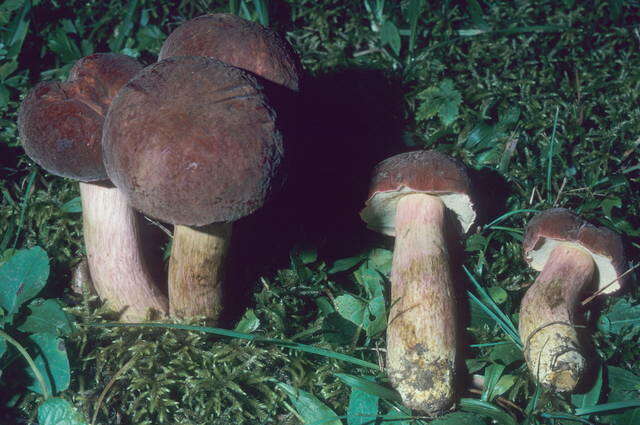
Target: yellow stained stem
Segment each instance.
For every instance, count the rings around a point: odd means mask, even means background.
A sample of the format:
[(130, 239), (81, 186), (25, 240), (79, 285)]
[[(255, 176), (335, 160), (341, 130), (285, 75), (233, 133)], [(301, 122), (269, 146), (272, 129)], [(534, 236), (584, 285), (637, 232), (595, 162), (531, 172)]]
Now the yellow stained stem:
[(214, 321), (218, 319), (222, 308), (222, 285), (225, 270), (224, 265), (231, 235), (232, 224), (227, 223), (215, 223), (210, 225), (197, 228), (175, 225), (169, 268), (169, 296), (171, 317), (189, 317), (204, 316)]
[(448, 253), (445, 240), (445, 206), (438, 197), (424, 194), (412, 194), (404, 197), (398, 202), (395, 221), (396, 236), (391, 277), (391, 290), (392, 304), (387, 331), (387, 367), (391, 381), (402, 397), (404, 404), (410, 408), (431, 414), (436, 414), (450, 407), (453, 402), (456, 352), (456, 309)]
[(561, 244), (554, 249), (540, 274), (523, 298), (520, 311), (519, 333), (525, 348), (524, 354), (531, 374), (545, 387), (561, 392), (572, 391), (580, 380), (586, 363), (580, 346), (575, 328), (575, 317), (579, 295), (585, 285), (592, 280), (595, 272), (595, 263), (591, 255), (580, 248)]

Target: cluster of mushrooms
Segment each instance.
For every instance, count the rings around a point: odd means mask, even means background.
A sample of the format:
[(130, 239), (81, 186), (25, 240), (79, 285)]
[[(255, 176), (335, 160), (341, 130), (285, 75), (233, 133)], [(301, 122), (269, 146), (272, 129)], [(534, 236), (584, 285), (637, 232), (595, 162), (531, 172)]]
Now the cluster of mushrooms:
[[(214, 321), (220, 315), (224, 264), (234, 221), (259, 209), (282, 184), (284, 157), (283, 138), (279, 123), (280, 106), (268, 87), (290, 92), (293, 100), (300, 87), (301, 69), (292, 47), (276, 33), (228, 13), (200, 16), (179, 26), (164, 42), (157, 62), (145, 68), (131, 57), (118, 54), (94, 54), (77, 61), (66, 82), (41, 82), (25, 97), (19, 112), (19, 132), (27, 155), (49, 172), (80, 181), (85, 243), (92, 282), (99, 296), (127, 322), (166, 317), (206, 317)], [(430, 414), (441, 413), (453, 404), (456, 369), (456, 288), (450, 264), (451, 241), (467, 233), (476, 220), (469, 179), (463, 165), (437, 151), (413, 151), (387, 158), (375, 168), (369, 197), (360, 215), (370, 228), (395, 238), (391, 283), (391, 307), (387, 330), (387, 372), (407, 407)], [(523, 244), (525, 258), (540, 274), (522, 300), (519, 328), (530, 372), (546, 387), (560, 391), (573, 391), (587, 363), (575, 332), (578, 296), (591, 284), (610, 294), (620, 288), (625, 260), (620, 237), (609, 230), (592, 226), (566, 209), (554, 209), (537, 214), (528, 225)], [(168, 296), (156, 285), (141, 252), (140, 213), (175, 226), (168, 275)]]

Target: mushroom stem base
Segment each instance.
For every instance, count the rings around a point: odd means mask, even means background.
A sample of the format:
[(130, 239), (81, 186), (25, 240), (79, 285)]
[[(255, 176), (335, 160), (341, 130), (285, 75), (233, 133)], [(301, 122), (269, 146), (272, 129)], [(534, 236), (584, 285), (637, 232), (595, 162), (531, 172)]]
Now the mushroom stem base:
[(387, 331), (387, 359), (388, 373), (392, 383), (401, 395), (405, 405), (413, 409), (436, 415), (451, 406), (453, 399), (454, 374), (456, 346), (456, 309), (449, 263), (449, 256), (445, 240), (445, 206), (438, 197), (424, 194), (412, 194), (404, 197), (398, 202), (395, 223), (396, 234), (391, 279), (391, 300), (392, 304)]
[(579, 296), (584, 286), (594, 278), (595, 264), (590, 254), (578, 248), (560, 244), (554, 249), (540, 274), (533, 285), (529, 288), (521, 303), (519, 330), (520, 336), (525, 347), (524, 352), (528, 367), (533, 376), (544, 386), (560, 392), (572, 391), (580, 380), (586, 363), (580, 347), (574, 321)]
[(80, 182), (80, 189), (83, 212), (84, 239), (91, 278), (96, 291), (102, 300), (111, 308), (119, 312), (121, 321), (135, 322), (153, 318), (154, 314), (164, 315), (168, 313), (168, 301), (155, 284), (143, 259), (139, 228), (139, 215), (130, 207), (124, 195), (116, 188), (104, 187), (96, 184)]
[(175, 226), (170, 260), (168, 281), (169, 287), (170, 313), (172, 317), (205, 317), (214, 321), (218, 319), (222, 308), (222, 283), (224, 276), (224, 264), (230, 240), (232, 225), (228, 223), (215, 223), (207, 226), (196, 228), (179, 225)]

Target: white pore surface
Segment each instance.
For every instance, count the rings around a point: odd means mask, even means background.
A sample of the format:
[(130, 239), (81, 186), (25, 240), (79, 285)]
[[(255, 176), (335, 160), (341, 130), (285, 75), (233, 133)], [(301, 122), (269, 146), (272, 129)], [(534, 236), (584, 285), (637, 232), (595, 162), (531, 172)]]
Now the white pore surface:
[(434, 193), (418, 191), (404, 187), (397, 191), (382, 192), (375, 195), (361, 212), (361, 216), (368, 226), (371, 229), (390, 236), (395, 236), (395, 219), (397, 203), (403, 197), (410, 194), (415, 194), (422, 193), (440, 198), (448, 209), (454, 212), (462, 227), (463, 233), (467, 232), (475, 220), (476, 216), (472, 203), (468, 195), (456, 193)]
[[(614, 281), (618, 277), (610, 259), (605, 256), (595, 253), (577, 242), (569, 242), (553, 239), (545, 238), (542, 243), (538, 248), (527, 253), (527, 260), (532, 268), (536, 270), (541, 271), (555, 247), (559, 245), (564, 245), (583, 250), (592, 256), (596, 265), (597, 273), (596, 277), (598, 284), (598, 289), (602, 288)], [(620, 289), (620, 285), (617, 281), (602, 291), (602, 293), (606, 294), (615, 292)]]

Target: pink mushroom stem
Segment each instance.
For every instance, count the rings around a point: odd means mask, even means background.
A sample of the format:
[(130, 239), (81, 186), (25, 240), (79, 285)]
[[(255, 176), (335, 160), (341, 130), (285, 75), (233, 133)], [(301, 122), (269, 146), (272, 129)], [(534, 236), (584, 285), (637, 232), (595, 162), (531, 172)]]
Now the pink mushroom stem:
[(111, 187), (105, 187), (97, 184), (80, 182), (80, 189), (83, 211), (84, 238), (92, 281), (97, 292), (108, 306), (121, 314), (120, 319), (127, 322), (143, 321), (168, 312), (168, 301), (166, 296), (156, 287), (143, 258), (139, 227), (139, 215), (128, 205), (127, 200), (119, 189)]
[(397, 204), (395, 223), (396, 234), (391, 277), (391, 300), (392, 304), (387, 331), (387, 362), (391, 381), (402, 396), (404, 404), (413, 409), (435, 413), (447, 408), (452, 404), (456, 343), (456, 309), (449, 263), (449, 256), (445, 240), (445, 206), (439, 197), (425, 194), (411, 194), (403, 197)]
[(582, 374), (585, 364), (585, 359), (582, 353), (575, 328), (575, 318), (579, 296), (585, 285), (593, 280), (596, 266), (591, 254), (580, 248), (559, 243), (553, 250), (543, 269), (533, 285), (527, 291), (521, 303), (519, 331), (525, 347), (525, 358), (531, 372), (544, 385), (559, 391), (570, 391), (574, 389)]

